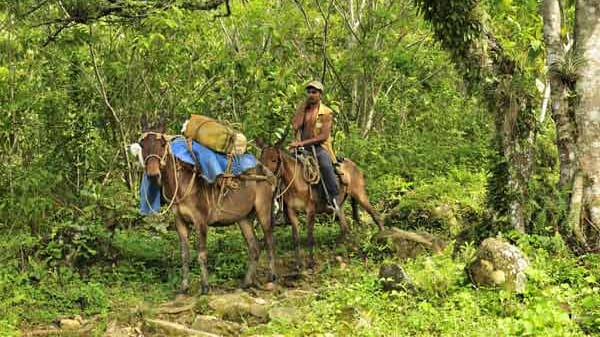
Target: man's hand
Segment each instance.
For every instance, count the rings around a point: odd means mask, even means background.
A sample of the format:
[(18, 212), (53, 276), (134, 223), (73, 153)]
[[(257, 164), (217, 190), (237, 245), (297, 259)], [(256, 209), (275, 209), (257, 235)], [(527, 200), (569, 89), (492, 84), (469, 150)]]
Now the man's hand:
[(295, 141), (291, 142), (288, 146), (288, 149), (293, 149), (298, 147), (302, 147), (303, 146), (301, 142), (297, 141)]

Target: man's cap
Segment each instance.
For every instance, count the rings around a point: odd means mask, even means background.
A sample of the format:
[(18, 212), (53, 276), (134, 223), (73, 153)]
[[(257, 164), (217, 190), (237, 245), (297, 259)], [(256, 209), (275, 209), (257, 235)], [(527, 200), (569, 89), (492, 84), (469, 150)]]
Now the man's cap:
[(307, 89), (312, 87), (322, 92), (324, 91), (324, 88), (322, 83), (318, 81), (315, 80), (308, 83), (305, 88)]

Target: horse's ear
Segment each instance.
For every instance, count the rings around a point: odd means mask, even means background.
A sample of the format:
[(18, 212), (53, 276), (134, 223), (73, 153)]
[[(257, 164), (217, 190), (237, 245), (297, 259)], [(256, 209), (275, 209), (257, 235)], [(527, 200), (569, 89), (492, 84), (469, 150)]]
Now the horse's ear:
[(148, 127), (148, 122), (147, 118), (146, 113), (143, 113), (141, 117), (141, 126), (143, 131), (148, 130), (149, 126)]
[(257, 137), (254, 141), (254, 142), (258, 148), (262, 150), (263, 149), (267, 146), (264, 145), (266, 145), (262, 137)]
[(165, 129), (165, 116), (164, 112), (161, 112), (160, 115), (158, 127), (163, 133)]

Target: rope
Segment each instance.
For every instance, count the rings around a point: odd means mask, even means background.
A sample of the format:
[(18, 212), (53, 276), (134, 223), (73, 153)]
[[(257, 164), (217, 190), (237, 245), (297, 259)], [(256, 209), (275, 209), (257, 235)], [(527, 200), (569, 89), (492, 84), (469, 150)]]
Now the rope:
[[(167, 213), (175, 203), (180, 203), (187, 198), (191, 192), (193, 186), (195, 182), (196, 176), (196, 170), (193, 171), (192, 177), (183, 196), (177, 200), (177, 196), (179, 191), (178, 169), (174, 154), (172, 153), (171, 146), (171, 140), (180, 136), (171, 136), (169, 135), (151, 132), (145, 133), (144, 134), (142, 139), (149, 134), (153, 134), (159, 137), (163, 137), (166, 141), (166, 148), (162, 158), (155, 154), (151, 154), (147, 156), (144, 160), (145, 163), (149, 158), (155, 157), (160, 159), (161, 168), (166, 165), (166, 158), (169, 154), (172, 161), (174, 178), (175, 182), (175, 190), (167, 208), (164, 211), (156, 213), (159, 215), (163, 215)], [(170, 200), (165, 194), (164, 188), (161, 188), (161, 194), (165, 200)], [(145, 198), (148, 205), (151, 210), (152, 208), (147, 197)]]
[[(286, 188), (279, 194), (274, 198), (277, 199), (283, 196), (289, 189), (292, 185), (295, 180), (297, 174), (298, 160), (297, 155), (295, 155), (295, 159), (294, 172), (293, 176)], [(283, 162), (283, 158), (280, 152), (279, 151), (280, 163), (280, 169), (278, 173), (278, 177), (280, 176), (281, 170), (284, 164)]]
[(303, 174), (305, 181), (311, 185), (317, 184), (320, 180), (320, 173), (318, 164), (316, 160), (313, 156), (310, 155), (304, 159), (304, 167)]

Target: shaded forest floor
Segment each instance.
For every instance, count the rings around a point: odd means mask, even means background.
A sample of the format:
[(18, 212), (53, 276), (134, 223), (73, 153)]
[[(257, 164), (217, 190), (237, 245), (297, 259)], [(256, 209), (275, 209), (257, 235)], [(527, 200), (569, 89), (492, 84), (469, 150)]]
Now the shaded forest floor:
[[(517, 295), (503, 290), (474, 288), (464, 272), (464, 266), (474, 257), (476, 246), (468, 243), (454, 250), (452, 241), (441, 254), (423, 254), (414, 259), (401, 261), (386, 247), (374, 243), (375, 230), (371, 227), (353, 228), (352, 236), (345, 245), (336, 245), (337, 225), (325, 223), (316, 226), (316, 249), (318, 264), (314, 270), (295, 274), (288, 267), (292, 260), (291, 234), (288, 227), (277, 227), (276, 231), (279, 281), (273, 285), (266, 283), (266, 256), (262, 251), (258, 287), (241, 292), (236, 288), (245, 271), (246, 248), (238, 228), (212, 229), (209, 233), (209, 250), (211, 294), (207, 296), (196, 295), (198, 287), (198, 270), (194, 262), (192, 295), (176, 295), (179, 278), (179, 255), (176, 236), (170, 230), (161, 234), (153, 230), (134, 230), (118, 232), (114, 240), (119, 257), (112, 266), (92, 266), (83, 277), (88, 288), (80, 288), (79, 304), (66, 310), (68, 303), (32, 303), (20, 328), (26, 333), (65, 318), (82, 321), (88, 336), (166, 336), (178, 334), (193, 336), (200, 332), (176, 330), (213, 324), (208, 330), (219, 331), (226, 335), (343, 336), (510, 336), (583, 336), (598, 333), (600, 317), (596, 311), (600, 298), (596, 277), (600, 269), (598, 255), (575, 257), (570, 254), (559, 237), (523, 236), (511, 238), (528, 256), (531, 262), (528, 272), (529, 281), (525, 294)], [(402, 266), (416, 286), (416, 292), (384, 291), (378, 273), (382, 262), (394, 262)]]

